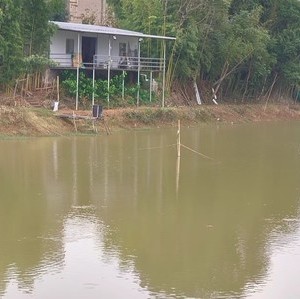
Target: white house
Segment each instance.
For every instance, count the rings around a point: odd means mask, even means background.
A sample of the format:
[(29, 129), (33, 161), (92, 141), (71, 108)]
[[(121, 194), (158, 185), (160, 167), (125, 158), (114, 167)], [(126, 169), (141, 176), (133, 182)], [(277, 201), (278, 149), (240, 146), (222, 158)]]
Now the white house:
[[(120, 71), (137, 72), (137, 84), (140, 85), (140, 81), (141, 71), (148, 72), (152, 79), (152, 72), (163, 72), (163, 96), (164, 98), (165, 66), (166, 49), (165, 44), (165, 40), (175, 40), (175, 38), (163, 36), (149, 35), (138, 32), (102, 26), (75, 23), (55, 22), (51, 22), (57, 26), (57, 30), (51, 39), (50, 48), (50, 58), (55, 62), (55, 66), (51, 69), (77, 69), (77, 85), (78, 87), (79, 73), (82, 69), (89, 69), (93, 70), (93, 80), (95, 77), (95, 72), (101, 70), (107, 71), (108, 85), (108, 91), (111, 74), (111, 71), (117, 72)], [(143, 40), (148, 38), (161, 40), (164, 48), (162, 57), (157, 58), (149, 57), (141, 57), (140, 52), (140, 44)], [(76, 110), (78, 105), (78, 91), (77, 89), (76, 104)], [(139, 101), (139, 93), (137, 96), (137, 105)]]
[(58, 27), (57, 32), (51, 37), (50, 52), (50, 58), (55, 62), (58, 68), (94, 67), (98, 69), (106, 69), (109, 67), (112, 69), (124, 69), (131, 70), (138, 69), (138, 67), (155, 71), (161, 70), (163, 63), (163, 58), (140, 57), (140, 42), (147, 38), (152, 38), (164, 40), (174, 40), (175, 38), (170, 37), (149, 35), (138, 32), (109, 27), (84, 24), (59, 22), (52, 22)]

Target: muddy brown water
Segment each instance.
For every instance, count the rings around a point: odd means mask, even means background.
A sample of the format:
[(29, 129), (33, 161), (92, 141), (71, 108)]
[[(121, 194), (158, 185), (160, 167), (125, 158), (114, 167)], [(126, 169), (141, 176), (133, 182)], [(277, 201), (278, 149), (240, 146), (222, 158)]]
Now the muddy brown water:
[(176, 128), (145, 130), (115, 133), (110, 136), (58, 138), (0, 140), (0, 298), (22, 299), (27, 298), (221, 298), (300, 298), (300, 215), (300, 122), (281, 122), (277, 123), (236, 125), (215, 125), (192, 128), (182, 128), (181, 139), (184, 145), (212, 158), (208, 159), (182, 147), (180, 161), (176, 157)]

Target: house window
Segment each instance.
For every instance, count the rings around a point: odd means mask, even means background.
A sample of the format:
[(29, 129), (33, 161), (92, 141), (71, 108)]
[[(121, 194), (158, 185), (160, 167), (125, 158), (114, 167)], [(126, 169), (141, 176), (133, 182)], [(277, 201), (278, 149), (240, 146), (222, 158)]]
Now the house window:
[(66, 39), (66, 54), (73, 54), (74, 52), (74, 39)]
[(127, 50), (126, 43), (119, 43), (119, 56), (126, 56)]

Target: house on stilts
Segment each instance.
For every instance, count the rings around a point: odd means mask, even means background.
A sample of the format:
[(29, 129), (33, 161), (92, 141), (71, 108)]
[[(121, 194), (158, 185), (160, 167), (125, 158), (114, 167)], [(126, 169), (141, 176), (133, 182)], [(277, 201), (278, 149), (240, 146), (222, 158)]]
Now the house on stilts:
[[(77, 72), (77, 82), (76, 109), (78, 109), (78, 93), (79, 73), (84, 70), (89, 70), (92, 74), (94, 83), (96, 74), (101, 72), (106, 75), (108, 83), (108, 91), (111, 77), (115, 74), (120, 74), (123, 72), (135, 74), (136, 82), (138, 87), (137, 100), (137, 106), (139, 103), (139, 89), (141, 76), (145, 74), (150, 77), (150, 95), (152, 87), (152, 76), (158, 73), (162, 73), (162, 106), (164, 106), (165, 94), (166, 58), (166, 41), (171, 41), (176, 39), (173, 37), (161, 36), (145, 34), (138, 32), (103, 26), (76, 23), (56, 22), (51, 22), (56, 25), (57, 29), (51, 39), (50, 48), (50, 59), (55, 62), (55, 66), (51, 67), (53, 71), (68, 70), (73, 70)], [(141, 42), (147, 39), (156, 39), (162, 41), (163, 49), (162, 57), (147, 57), (141, 56)], [(107, 101), (109, 106), (109, 92), (108, 92)], [(94, 104), (94, 94), (93, 96), (92, 104)]]

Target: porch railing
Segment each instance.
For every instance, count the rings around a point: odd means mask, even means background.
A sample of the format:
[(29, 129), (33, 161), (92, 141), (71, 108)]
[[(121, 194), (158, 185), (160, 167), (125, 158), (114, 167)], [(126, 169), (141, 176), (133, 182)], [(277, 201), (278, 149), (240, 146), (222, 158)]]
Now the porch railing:
[(55, 66), (60, 67), (73, 67), (73, 56), (75, 56), (71, 54), (55, 53), (51, 53), (49, 58), (55, 63)]
[(162, 71), (164, 62), (163, 58), (133, 57), (116, 56), (100, 55), (94, 55), (93, 62), (82, 62), (82, 58), (81, 55), (74, 54), (52, 53), (49, 58), (55, 63), (55, 67), (62, 68), (75, 68), (80, 67), (102, 69), (108, 69), (109, 66), (111, 70), (117, 70), (156, 71)]

